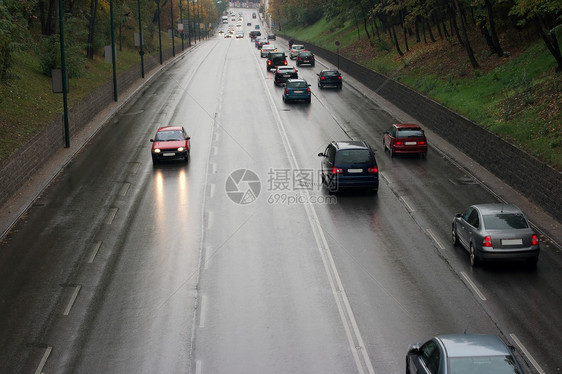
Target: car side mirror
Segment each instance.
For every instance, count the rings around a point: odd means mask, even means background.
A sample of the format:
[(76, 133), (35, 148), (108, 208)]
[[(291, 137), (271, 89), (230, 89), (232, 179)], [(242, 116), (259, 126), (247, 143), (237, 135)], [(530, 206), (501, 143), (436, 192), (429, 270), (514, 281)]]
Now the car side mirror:
[(310, 85), (312, 84), (308, 84), (308, 87), (312, 86)]
[(154, 139), (150, 139), (150, 142), (154, 142)]
[(188, 135), (188, 137), (186, 137), (186, 140), (190, 140), (191, 139)]
[(321, 157), (326, 157), (324, 153), (318, 153), (318, 156)]
[(388, 131), (384, 131), (384, 134), (389, 134), (389, 132)]
[(420, 352), (419, 347), (415, 346), (413, 347), (411, 347), (408, 351), (408, 355), (416, 355), (416, 356), (420, 354)]
[(458, 218), (462, 217), (462, 213), (457, 213), (456, 212), (455, 217)]

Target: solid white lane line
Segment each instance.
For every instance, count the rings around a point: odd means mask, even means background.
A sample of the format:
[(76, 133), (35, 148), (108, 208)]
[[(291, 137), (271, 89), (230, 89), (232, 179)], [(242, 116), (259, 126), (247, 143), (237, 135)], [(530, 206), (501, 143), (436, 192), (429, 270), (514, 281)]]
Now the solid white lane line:
[(80, 291), (81, 287), (79, 284), (78, 286), (76, 286), (70, 300), (63, 314), (65, 316), (69, 314), (72, 307)]
[(35, 374), (42, 374), (43, 369), (45, 364), (51, 353), (52, 349), (52, 347), (48, 346), (50, 347), (47, 347), (45, 352), (35, 372)]
[(196, 360), (195, 367), (195, 374), (201, 374), (202, 370), (202, 364), (201, 360)]
[(387, 175), (387, 173), (385, 172), (379, 171), (379, 175), (388, 183), (386, 184), (392, 184), (392, 182)]
[(433, 233), (431, 229), (426, 229), (431, 238), (441, 250), (445, 249), (443, 245), (441, 243), (437, 238), (435, 234)]
[(110, 209), (109, 210), (106, 219), (106, 224), (112, 224), (118, 211), (118, 208), (112, 208)]
[(87, 262), (91, 264), (94, 260), (100, 248), (102, 243), (101, 241), (97, 241), (97, 242), (93, 244), (92, 249), (90, 253), (90, 256)]
[[(356, 364), (359, 373), (364, 374), (366, 369), (369, 374), (376, 374), (369, 357), (358, 326), (336, 267), (328, 244), (325, 235), (321, 226), (315, 209), (311, 202), (309, 191), (303, 189), (299, 194), (304, 195), (306, 203), (304, 204), (308, 219), (311, 226), (324, 267), (327, 275), (343, 326), (346, 332), (348, 343)], [(300, 170), (295, 154), (290, 144), (289, 140), (278, 111), (274, 103), (271, 93), (266, 85), (265, 80), (261, 80), (267, 94), (275, 121), (291, 166), (295, 170)], [(357, 352), (360, 351), (361, 355)]]
[(512, 339), (519, 348), (522, 351), (532, 364), (539, 374), (546, 374), (544, 370), (542, 369), (538, 363), (526, 348), (517, 337), (515, 334), (510, 334), (511, 339)]
[(483, 294), (472, 281), (465, 272), (461, 272), (461, 274), (465, 279), (466, 281), (474, 291), (480, 298), (483, 301), (487, 301), (486, 297)]
[(214, 183), (210, 183), (208, 184), (209, 190), (209, 196), (211, 199), (213, 198), (215, 194), (216, 186)]

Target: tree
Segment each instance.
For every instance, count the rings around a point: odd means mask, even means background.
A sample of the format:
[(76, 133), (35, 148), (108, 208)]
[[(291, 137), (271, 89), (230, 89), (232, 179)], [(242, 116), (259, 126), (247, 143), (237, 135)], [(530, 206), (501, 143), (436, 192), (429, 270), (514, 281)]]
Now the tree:
[(545, 43), (548, 49), (555, 59), (557, 64), (556, 72), (562, 72), (562, 56), (559, 43), (556, 34), (562, 27), (562, 2), (559, 0), (516, 0), (516, 4), (511, 10), (510, 15), (514, 15), (520, 18), (519, 24), (523, 25), (529, 22), (535, 25), (539, 34)]

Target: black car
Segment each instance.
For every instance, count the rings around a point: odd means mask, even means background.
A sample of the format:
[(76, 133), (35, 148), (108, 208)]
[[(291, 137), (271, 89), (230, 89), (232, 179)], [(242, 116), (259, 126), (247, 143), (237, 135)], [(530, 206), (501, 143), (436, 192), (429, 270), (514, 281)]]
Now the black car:
[(308, 64), (312, 66), (315, 66), (315, 59), (314, 54), (310, 51), (301, 51), (303, 52), (299, 52), (296, 58), (296, 66), (300, 66), (304, 64)]
[(326, 69), (328, 70), (323, 70), (318, 73), (318, 87), (322, 89), (326, 86), (330, 86), (335, 87), (338, 89), (342, 89), (342, 78), (340, 73), (338, 70), (334, 70)]
[(277, 87), (278, 86), (284, 83), (289, 79), (298, 79), (298, 70), (291, 66), (279, 66), (278, 68), (277, 66), (274, 76), (274, 83)]
[(276, 68), (279, 66), (285, 66), (287, 65), (287, 61), (286, 56), (284, 52), (270, 52), (267, 59), (266, 66), (266, 71)]
[(324, 184), (330, 192), (336, 192), (348, 188), (364, 188), (376, 193), (379, 187), (378, 168), (373, 149), (364, 141), (332, 141), (327, 147), (323, 153), (317, 155), (322, 158), (321, 165), (321, 176)]
[(267, 39), (270, 40), (276, 40), (276, 35), (272, 33), (271, 33), (267, 35)]

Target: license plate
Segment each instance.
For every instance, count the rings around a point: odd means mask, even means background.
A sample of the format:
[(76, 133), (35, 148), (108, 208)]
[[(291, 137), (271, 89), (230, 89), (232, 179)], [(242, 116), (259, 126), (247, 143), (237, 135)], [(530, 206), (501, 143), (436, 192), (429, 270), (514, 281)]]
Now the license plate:
[(405, 142), (404, 144), (408, 146), (415, 145), (418, 143), (416, 142)]
[(304, 92), (301, 90), (296, 90), (298, 91), (294, 91), (294, 93), (299, 94)]
[(283, 77), (287, 78), (291, 76), (290, 74), (284, 74)]
[(501, 241), (502, 245), (509, 246), (518, 245), (522, 245), (523, 243), (522, 239), (502, 239)]
[(171, 152), (166, 152), (162, 154), (164, 155), (162, 156), (175, 156), (175, 153), (173, 152), (169, 153)]
[(348, 169), (348, 173), (362, 173), (363, 171), (363, 169)]

